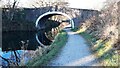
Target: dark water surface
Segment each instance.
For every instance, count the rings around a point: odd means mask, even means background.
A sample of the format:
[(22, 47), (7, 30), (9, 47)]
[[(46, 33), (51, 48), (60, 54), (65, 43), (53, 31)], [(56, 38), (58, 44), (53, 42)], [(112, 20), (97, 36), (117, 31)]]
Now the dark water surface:
[[(11, 61), (12, 61), (16, 62), (16, 56), (19, 58), (21, 58), (23, 54), (23, 53), (27, 52), (25, 53), (29, 53), (29, 51), (33, 50), (33, 51), (37, 49), (39, 45), (40, 46), (42, 47), (40, 44), (40, 42), (46, 45), (48, 45), (52, 42), (46, 38), (44, 34), (45, 33), (40, 31), (38, 32), (23, 31), (16, 31), (14, 32), (2, 32), (2, 48), (0, 48), (0, 55), (1, 57), (0, 57), (0, 61), (2, 61), (0, 64), (1, 65), (6, 66), (8, 65), (7, 61), (4, 60), (6, 59), (9, 59)], [(26, 61), (30, 60), (30, 58), (25, 58), (25, 62)], [(19, 61), (17, 60), (18, 63)], [(2, 59), (1, 56), (2, 57), (3, 57)], [(6, 58), (4, 59), (3, 58)]]
[(3, 32), (2, 35), (2, 49), (3, 51), (16, 50), (20, 50), (22, 45), (23, 45), (24, 42), (26, 44), (27, 42), (28, 46), (27, 49), (30, 50), (35, 50), (38, 45), (39, 45), (35, 37), (36, 32), (22, 31), (17, 31), (13, 32)]

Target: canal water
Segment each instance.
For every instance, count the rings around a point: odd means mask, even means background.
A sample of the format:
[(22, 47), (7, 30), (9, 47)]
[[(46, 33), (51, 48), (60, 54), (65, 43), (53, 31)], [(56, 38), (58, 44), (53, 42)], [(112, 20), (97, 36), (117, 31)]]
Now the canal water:
[[(1, 55), (0, 60), (0, 65), (5, 66), (9, 65), (7, 64), (9, 63), (5, 60), (9, 60), (11, 62), (16, 62), (20, 63), (21, 62), (21, 58), (24, 58), (25, 64), (29, 59), (30, 61), (31, 57), (27, 55), (24, 54), (27, 54), (32, 51), (34, 51), (39, 47), (43, 48), (42, 47), (44, 46), (41, 46), (40, 42), (44, 44), (45, 45), (50, 45), (51, 41), (48, 39), (46, 37), (44, 33), (45, 32), (40, 31), (38, 32), (22, 31), (14, 31), (16, 32), (10, 31), (12, 32), (2, 32), (2, 48), (0, 48), (0, 57)], [(17, 61), (16, 59), (17, 57)]]

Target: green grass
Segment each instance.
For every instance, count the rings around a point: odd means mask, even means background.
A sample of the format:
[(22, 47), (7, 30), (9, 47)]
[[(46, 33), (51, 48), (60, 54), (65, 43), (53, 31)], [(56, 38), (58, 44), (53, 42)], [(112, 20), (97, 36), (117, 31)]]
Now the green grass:
[(113, 53), (116, 51), (112, 50), (112, 46), (111, 43), (110, 45), (111, 41), (106, 41), (106, 42), (99, 40), (94, 41), (91, 39), (96, 38), (84, 32), (82, 33), (80, 33), (84, 38), (88, 40), (88, 43), (95, 43), (93, 44), (95, 45), (91, 44), (92, 51), (95, 53), (96, 53), (96, 58), (97, 56), (100, 60), (101, 59), (102, 64), (105, 66), (118, 66), (118, 54)]
[(81, 32), (83, 29), (76, 30), (75, 28), (75, 32), (78, 32), (79, 30), (79, 34), (83, 36), (87, 41), (88, 45), (89, 44), (92, 51), (96, 56), (97, 57), (100, 59), (103, 66), (118, 66), (119, 61), (118, 60), (119, 58), (117, 57), (120, 57), (120, 55), (119, 55), (114, 52), (118, 52), (116, 50), (112, 50), (111, 40), (105, 41), (101, 39), (96, 40), (98, 39), (92, 35), (88, 34), (86, 31), (82, 32)]
[(60, 32), (55, 39), (55, 40), (51, 45), (50, 49), (51, 49), (48, 53), (42, 56), (39, 56), (32, 60), (27, 63), (27, 66), (41, 66), (45, 65), (58, 53), (62, 47), (66, 44), (67, 40), (68, 37), (66, 32), (64, 31), (60, 31)]

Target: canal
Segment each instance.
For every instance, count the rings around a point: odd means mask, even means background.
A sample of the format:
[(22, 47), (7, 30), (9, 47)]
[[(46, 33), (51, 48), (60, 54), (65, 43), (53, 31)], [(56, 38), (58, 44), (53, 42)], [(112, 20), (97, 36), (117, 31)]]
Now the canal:
[(2, 32), (2, 48), (0, 48), (0, 59), (1, 63), (0, 61), (0, 66), (6, 66), (11, 65), (11, 63), (15, 65), (17, 65), (21, 64), (21, 61), (23, 59), (25, 60), (23, 61), (22, 62), (22, 63), (26, 63), (31, 59), (32, 59), (30, 55), (32, 52), (33, 54), (35, 50), (39, 48), (43, 49), (41, 48), (45, 47), (40, 44), (41, 43), (46, 46), (50, 45), (52, 41), (50, 40), (46, 37), (44, 32), (42, 31), (32, 32), (34, 31), (10, 31), (8, 32)]

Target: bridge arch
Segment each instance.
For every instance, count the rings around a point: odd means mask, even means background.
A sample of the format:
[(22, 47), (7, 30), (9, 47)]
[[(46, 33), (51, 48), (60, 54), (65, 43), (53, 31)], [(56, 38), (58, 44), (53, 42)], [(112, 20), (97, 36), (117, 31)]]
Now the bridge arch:
[(57, 14), (65, 16), (70, 20), (70, 25), (71, 23), (72, 28), (74, 28), (74, 22), (70, 16), (65, 13), (54, 11), (52, 12), (47, 12), (43, 14), (38, 17), (35, 24), (36, 28), (38, 27), (39, 21), (40, 20), (44, 17), (48, 15), (54, 14), (52, 15), (57, 15)]

